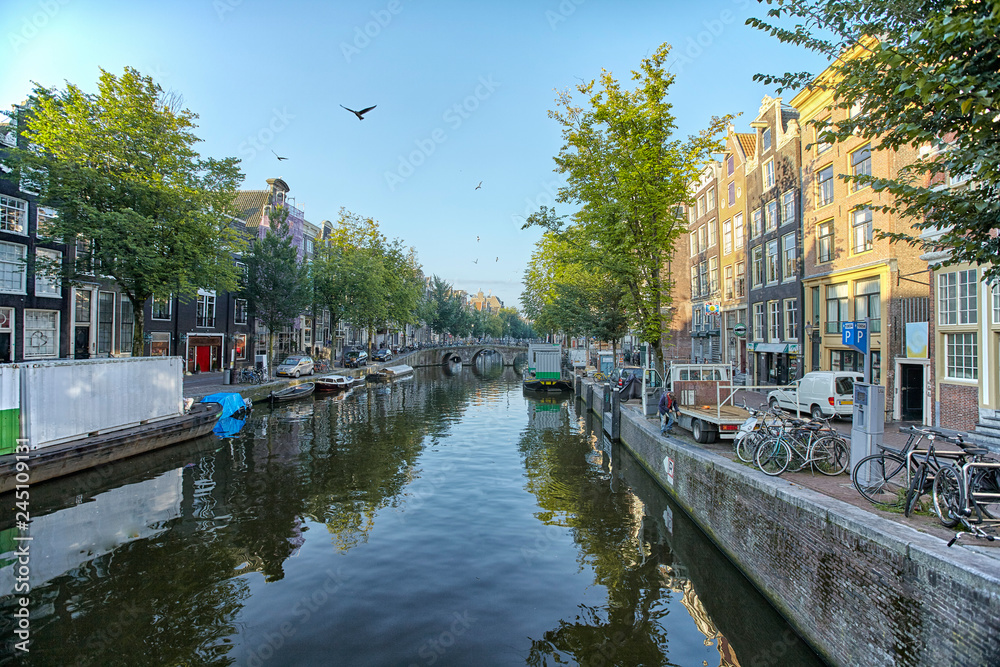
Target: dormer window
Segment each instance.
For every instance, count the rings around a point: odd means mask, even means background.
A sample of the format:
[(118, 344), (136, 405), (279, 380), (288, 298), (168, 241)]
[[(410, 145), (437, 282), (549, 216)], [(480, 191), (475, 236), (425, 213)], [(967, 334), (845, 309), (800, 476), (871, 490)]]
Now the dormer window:
[(770, 150), (771, 146), (771, 128), (765, 128), (762, 133), (761, 138), (762, 151)]

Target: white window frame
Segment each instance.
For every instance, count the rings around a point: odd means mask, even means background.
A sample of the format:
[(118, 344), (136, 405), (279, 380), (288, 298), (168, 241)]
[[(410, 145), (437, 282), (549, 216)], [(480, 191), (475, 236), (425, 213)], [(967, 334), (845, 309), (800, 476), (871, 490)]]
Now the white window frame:
[(16, 147), (18, 134), (17, 129), (17, 117), (8, 117), (8, 122), (3, 125), (0, 125), (0, 145), (12, 147)]
[[(216, 321), (216, 312), (217, 304), (215, 290), (209, 290), (199, 289), (196, 304), (196, 315), (195, 328), (214, 328)], [(208, 317), (208, 306), (211, 305), (211, 314), (210, 312), (211, 322), (208, 324), (201, 324), (205, 317)], [(201, 306), (203, 314), (200, 322), (197, 312)]]
[(757, 302), (753, 304), (753, 313), (754, 325), (753, 329), (754, 340), (757, 341), (763, 342), (766, 331), (765, 312), (765, 304), (762, 302)]
[(35, 252), (36, 256), (35, 273), (35, 295), (40, 297), (61, 298), (62, 294), (62, 279), (58, 276), (52, 277), (38, 272), (38, 258), (40, 255), (47, 256), (48, 260), (58, 262), (61, 266), (62, 258), (62, 253), (57, 250), (40, 247), (36, 247)]
[[(851, 210), (852, 238), (852, 250), (853, 254), (859, 254), (873, 250), (874, 246), (873, 231), (873, 213), (870, 207), (866, 206)], [(859, 215), (861, 220), (859, 225)]]
[(779, 268), (780, 263), (779, 256), (779, 248), (777, 239), (772, 239), (766, 243), (766, 267), (765, 280), (768, 285), (776, 284), (780, 281)]
[(762, 210), (759, 208), (753, 211), (751, 217), (750, 234), (750, 238), (755, 238), (759, 236), (763, 233), (763, 229)]
[(15, 234), (27, 236), (28, 230), (28, 201), (15, 197), (3, 194), (0, 194), (0, 231)]
[(778, 204), (776, 199), (773, 199), (767, 203), (764, 208), (765, 213), (764, 217), (765, 225), (765, 231), (769, 232), (777, 229), (778, 225), (777, 217), (778, 213)]
[(167, 308), (167, 317), (165, 318), (156, 316), (157, 314), (156, 303), (164, 297), (159, 297), (154, 294), (151, 304), (151, 320), (162, 321), (172, 321), (172, 305), (173, 299), (172, 295), (165, 296)]
[[(872, 176), (872, 161), (871, 144), (869, 143), (850, 153), (851, 170), (853, 176), (861, 175)], [(856, 162), (856, 156), (866, 150), (868, 151), (868, 158), (860, 162)], [(869, 186), (871, 184), (860, 184), (856, 182), (852, 185), (852, 190), (857, 191)], [(864, 166), (866, 167), (859, 170), (859, 167)]]
[(758, 288), (763, 286), (766, 274), (764, 264), (764, 253), (763, 246), (758, 245), (751, 248), (751, 284), (752, 288)]
[(52, 208), (41, 206), (36, 207), (36, 237), (43, 239), (52, 238), (45, 232), (49, 222), (58, 218), (58, 212)]
[[(236, 298), (234, 308), (234, 324), (248, 324), (248, 299)], [(243, 318), (242, 320), (238, 319), (238, 314), (242, 311)], [(243, 305), (241, 310), (240, 305), (241, 301)]]
[(782, 194), (781, 201), (781, 217), (780, 226), (794, 222), (795, 218), (795, 190), (789, 190)]
[(944, 373), (945, 379), (978, 381), (978, 341), (976, 332), (948, 332), (944, 334)]
[(774, 187), (775, 181), (774, 161), (773, 158), (764, 163), (764, 191), (768, 190)]
[(737, 262), (735, 266), (735, 295), (737, 299), (746, 296), (745, 263), (743, 262)]
[(784, 320), (785, 341), (796, 341), (798, 337), (797, 306), (797, 298), (784, 299)]
[(723, 254), (726, 255), (731, 254), (733, 249), (732, 228), (732, 220), (730, 219), (723, 222), (723, 229), (722, 233), (723, 237)]
[(707, 225), (702, 225), (698, 230), (698, 238), (699, 246), (700, 250), (704, 250), (708, 248), (708, 232)]
[(976, 268), (960, 271), (954, 271), (938, 274), (938, 326), (978, 324), (978, 274)]
[(767, 302), (768, 330), (768, 338), (769, 342), (780, 342), (782, 330), (781, 305), (781, 301), (773, 300)]
[[(835, 237), (834, 220), (830, 219), (817, 223), (816, 227), (817, 241), (817, 246), (816, 263), (820, 264), (834, 261), (836, 251), (834, 243)], [(828, 256), (824, 257), (823, 251), (824, 241), (828, 238), (829, 251)], [(829, 234), (823, 234), (824, 227), (829, 229)]]
[(14, 253), (20, 253), (20, 257), (10, 258), (6, 258), (0, 255), (0, 268), (9, 267), (7, 270), (0, 270), (0, 279), (7, 275), (13, 276), (19, 274), (20, 276), (19, 286), (5, 287), (2, 279), (0, 282), (0, 293), (15, 294), (26, 294), (27, 270), (26, 258), (27, 250), (27, 246), (19, 244), (0, 241), (0, 249), (13, 249)]
[(724, 293), (725, 299), (733, 299), (735, 294), (734, 290), (733, 265), (729, 265), (724, 268)]
[(708, 244), (708, 248), (716, 247), (717, 243), (717, 221), (714, 219), (707, 224)]
[[(43, 309), (25, 309), (23, 317), (22, 330), (24, 345), (24, 359), (58, 358), (60, 343), (59, 337), (60, 333), (60, 311)], [(29, 330), (29, 324), (34, 325), (37, 321), (38, 316), (43, 313), (54, 317), (54, 328), (43, 328), (33, 327)], [(51, 342), (51, 352), (36, 352), (36, 348), (43, 344), (47, 345)]]
[[(833, 203), (835, 198), (835, 183), (833, 166), (832, 163), (821, 168), (816, 171), (816, 176), (817, 196), (816, 194), (817, 207), (821, 207), (829, 205)], [(825, 179), (821, 178), (822, 174), (829, 170), (830, 177)], [(829, 184), (829, 198), (825, 197), (824, 194), (827, 190), (826, 185)]]
[(713, 294), (719, 291), (718, 258), (714, 256), (709, 258), (709, 274), (710, 290)]
[(743, 213), (736, 213), (733, 218), (734, 248), (736, 250), (741, 250), (744, 246), (745, 227), (743, 221)]
[(772, 146), (772, 135), (770, 127), (766, 127), (762, 129), (761, 138), (761, 148), (762, 152), (765, 151), (770, 150)]
[(796, 268), (797, 252), (795, 233), (793, 232), (783, 236), (781, 241), (782, 245), (782, 281), (787, 282), (795, 279), (797, 274)]

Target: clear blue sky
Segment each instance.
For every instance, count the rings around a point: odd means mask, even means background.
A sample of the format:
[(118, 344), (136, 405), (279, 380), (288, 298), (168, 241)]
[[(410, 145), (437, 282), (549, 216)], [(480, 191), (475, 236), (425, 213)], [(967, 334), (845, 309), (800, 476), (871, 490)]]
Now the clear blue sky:
[[(662, 41), (673, 45), (671, 70), (678, 76), (670, 95), (683, 136), (702, 129), (712, 115), (741, 112), (736, 129), (746, 132), (763, 95), (776, 93), (751, 80), (755, 72), (820, 71), (824, 63), (744, 25), (748, 15), (764, 16), (765, 7), (749, 0), (608, 2), (596, 0), (550, 0), (479, 3), (423, 0), (362, 0), (351, 2), (232, 0), (111, 1), (49, 0), (6, 0), (0, 21), (4, 67), (0, 73), (0, 106), (7, 108), (25, 98), (33, 81), (61, 88), (66, 80), (94, 92), (100, 67), (117, 74), (130, 65), (183, 96), (185, 106), (200, 115), (198, 133), (202, 155), (241, 157), (246, 189), (263, 188), (268, 177), (282, 177), (309, 221), (335, 220), (341, 207), (378, 220), (384, 233), (415, 247), (426, 274), (437, 274), (461, 290), (493, 292), (509, 306), (520, 307), (521, 280), (539, 232), (519, 229), (524, 216), (542, 205), (551, 205), (560, 181), (552, 159), (562, 144), (557, 126), (546, 114), (554, 105), (555, 91), (597, 77), (603, 67), (624, 81)], [(361, 123), (339, 104), (355, 109), (378, 105)], [(279, 163), (272, 151), (289, 158)]]

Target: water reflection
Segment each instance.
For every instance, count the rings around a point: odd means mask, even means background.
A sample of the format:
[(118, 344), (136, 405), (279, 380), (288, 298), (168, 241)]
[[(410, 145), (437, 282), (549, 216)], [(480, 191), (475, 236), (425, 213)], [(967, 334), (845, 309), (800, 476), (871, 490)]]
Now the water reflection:
[[(419, 370), (413, 381), (358, 387), (349, 394), (320, 396), (254, 411), (236, 437), (206, 439), (38, 487), (32, 494), (34, 547), (40, 559), (31, 583), (33, 650), (19, 662), (32, 665), (202, 664), (329, 664), (334, 658), (344, 664), (558, 664), (738, 664), (763, 664), (779, 650), (798, 664), (808, 664), (808, 650), (629, 457), (598, 435), (590, 416), (579, 414), (572, 400), (523, 397), (519, 373), (488, 359), (463, 368)], [(0, 635), (8, 641), (13, 600), (0, 598)], [(11, 646), (0, 647), (0, 662), (13, 662)]]

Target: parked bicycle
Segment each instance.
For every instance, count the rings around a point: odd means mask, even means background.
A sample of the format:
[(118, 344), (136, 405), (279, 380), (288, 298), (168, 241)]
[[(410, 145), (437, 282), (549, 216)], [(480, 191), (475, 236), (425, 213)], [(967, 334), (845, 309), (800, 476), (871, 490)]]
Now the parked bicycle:
[(239, 372), (237, 376), (237, 382), (239, 383), (262, 384), (267, 380), (263, 369), (252, 367), (244, 367)]
[(784, 420), (780, 435), (769, 437), (759, 444), (754, 460), (758, 468), (766, 474), (773, 476), (779, 475), (788, 470), (795, 472), (809, 466), (825, 475), (834, 476), (843, 473), (849, 465), (850, 450), (845, 439), (830, 427), (827, 420), (815, 419), (808, 421), (793, 418), (789, 418)]
[(744, 463), (753, 463), (755, 454), (760, 443), (770, 436), (777, 436), (780, 431), (780, 418), (776, 410), (770, 408), (757, 410), (748, 406), (744, 400), (743, 407), (750, 415), (740, 427), (734, 441), (734, 448), (737, 458)]
[(930, 427), (901, 427), (899, 432), (910, 434), (902, 450), (879, 444), (879, 453), (864, 457), (855, 466), (852, 472), (852, 484), (859, 493), (871, 503), (884, 508), (902, 508), (904, 498), (912, 476), (916, 471), (915, 467), (906, 473), (909, 452), (916, 450), (924, 439), (937, 437), (946, 433)]
[(947, 527), (954, 527), (960, 523), (966, 532), (959, 532), (949, 541), (948, 546), (953, 545), (964, 533), (992, 541), (996, 539), (992, 533), (986, 532), (986, 527), (995, 531), (1000, 522), (1000, 462), (988, 455), (988, 449), (972, 446), (964, 446), (964, 453), (969, 459), (956, 461), (941, 468), (935, 477), (932, 487), (933, 505), (941, 523)]

